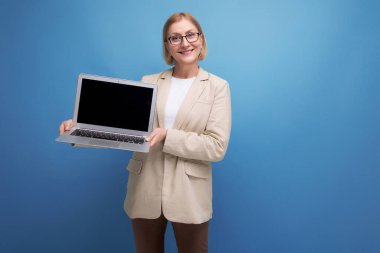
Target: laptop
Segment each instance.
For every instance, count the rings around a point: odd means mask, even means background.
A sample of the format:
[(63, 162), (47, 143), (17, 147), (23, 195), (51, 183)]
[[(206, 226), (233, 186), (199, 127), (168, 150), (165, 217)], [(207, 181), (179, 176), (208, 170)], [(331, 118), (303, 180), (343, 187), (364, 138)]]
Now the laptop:
[(84, 74), (80, 74), (78, 80), (72, 129), (59, 136), (55, 141), (87, 146), (102, 147), (142, 152), (149, 152), (149, 143), (144, 140), (152, 131), (155, 110), (157, 90), (157, 85), (121, 79)]

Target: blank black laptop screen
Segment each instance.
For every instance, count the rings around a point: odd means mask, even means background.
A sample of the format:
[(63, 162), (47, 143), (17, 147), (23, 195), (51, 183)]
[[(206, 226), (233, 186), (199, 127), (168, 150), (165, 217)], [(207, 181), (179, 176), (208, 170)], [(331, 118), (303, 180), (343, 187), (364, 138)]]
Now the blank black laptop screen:
[(120, 128), (141, 131), (148, 131), (151, 107), (153, 92), (152, 88), (139, 87), (135, 86), (109, 82), (86, 79), (83, 79), (81, 89), (78, 112), (77, 121), (79, 123), (98, 125), (108, 127)]

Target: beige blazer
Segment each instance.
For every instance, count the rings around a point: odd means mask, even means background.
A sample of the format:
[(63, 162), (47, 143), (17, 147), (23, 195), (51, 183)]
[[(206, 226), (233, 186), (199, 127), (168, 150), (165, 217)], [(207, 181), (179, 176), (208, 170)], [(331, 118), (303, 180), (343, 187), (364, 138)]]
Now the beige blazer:
[[(229, 85), (226, 81), (201, 69), (189, 90), (178, 112), (172, 129), (168, 129), (166, 138), (164, 142), (151, 149), (149, 153), (134, 153), (127, 166), (129, 173), (127, 192), (124, 208), (130, 218), (146, 218), (151, 219), (158, 218), (161, 214), (161, 210), (168, 220), (175, 222), (199, 224), (208, 221), (212, 216), (212, 185), (211, 162), (222, 160), (226, 152), (230, 134), (231, 124), (231, 109)], [(165, 107), (171, 83), (172, 70), (168, 70), (158, 74), (144, 76), (142, 82), (158, 84), (157, 110), (154, 122), (154, 128), (160, 127), (164, 128), (164, 117)]]

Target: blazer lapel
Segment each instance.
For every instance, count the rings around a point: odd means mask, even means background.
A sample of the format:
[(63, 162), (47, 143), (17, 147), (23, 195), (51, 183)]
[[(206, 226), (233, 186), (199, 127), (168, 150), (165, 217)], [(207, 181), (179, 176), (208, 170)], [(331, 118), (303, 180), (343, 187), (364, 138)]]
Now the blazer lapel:
[[(174, 130), (175, 129), (180, 129), (183, 124), (184, 121), (193, 107), (199, 97), (203, 91), (207, 84), (207, 82), (206, 82), (209, 78), (209, 73), (200, 68), (197, 76), (189, 90), (187, 95), (181, 105), (177, 113), (175, 121), (173, 125)], [(166, 100), (167, 98), (167, 93), (165, 98)], [(168, 93), (168, 91), (165, 92)]]
[(156, 101), (157, 109), (158, 123), (158, 127), (164, 128), (165, 127), (164, 122), (166, 101), (167, 101), (170, 89), (172, 73), (172, 69), (163, 72), (162, 73), (159, 77), (159, 78), (157, 82), (158, 86), (157, 103)]

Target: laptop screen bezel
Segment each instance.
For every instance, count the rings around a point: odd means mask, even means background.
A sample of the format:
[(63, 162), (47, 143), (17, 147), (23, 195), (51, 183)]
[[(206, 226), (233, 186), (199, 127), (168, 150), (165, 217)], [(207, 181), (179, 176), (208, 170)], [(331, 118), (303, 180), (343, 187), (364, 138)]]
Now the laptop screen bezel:
[[(146, 136), (153, 131), (153, 122), (155, 113), (157, 92), (157, 85), (129, 80), (102, 76), (93, 75), (89, 74), (82, 73), (78, 75), (77, 88), (75, 103), (73, 119), (74, 127), (79, 128), (91, 129), (94, 130), (107, 132), (125, 134), (139, 136)], [(78, 117), (78, 113), (83, 79), (87, 79), (125, 85), (129, 85), (141, 87), (150, 88), (153, 90), (152, 94), (152, 98), (148, 129), (148, 131), (140, 131), (129, 129), (118, 128), (112, 127), (102, 126), (90, 124), (80, 123), (77, 121)]]

